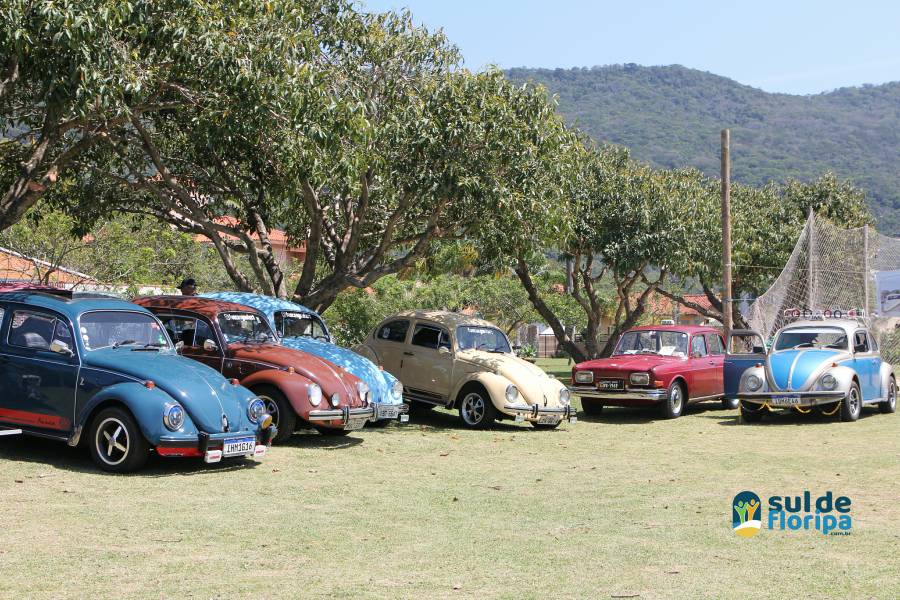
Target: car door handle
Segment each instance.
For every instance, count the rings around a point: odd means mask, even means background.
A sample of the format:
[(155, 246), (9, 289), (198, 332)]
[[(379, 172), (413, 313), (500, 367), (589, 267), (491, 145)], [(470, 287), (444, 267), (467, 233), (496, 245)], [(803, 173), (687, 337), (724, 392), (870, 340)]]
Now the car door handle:
[(404, 351), (403, 354), (405, 356), (414, 356), (414, 354), (413, 353)]

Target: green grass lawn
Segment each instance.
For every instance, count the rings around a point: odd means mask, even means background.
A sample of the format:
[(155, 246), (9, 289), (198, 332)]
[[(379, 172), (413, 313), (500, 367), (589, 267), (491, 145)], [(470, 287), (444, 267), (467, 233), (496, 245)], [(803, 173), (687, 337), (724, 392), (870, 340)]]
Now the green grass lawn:
[[(674, 421), (659, 421), (650, 413), (620, 409), (549, 432), (509, 423), (479, 433), (461, 429), (455, 415), (439, 410), (416, 415), (409, 426), (359, 432), (342, 439), (298, 433), (287, 446), (273, 448), (264, 461), (207, 466), (195, 461), (152, 459), (143, 473), (116, 477), (95, 471), (86, 454), (45, 440), (0, 437), (0, 598), (290, 598), (546, 598), (897, 598), (900, 578), (899, 417), (867, 409), (857, 424), (787, 415), (753, 426), (737, 425), (735, 413), (710, 404)], [(834, 492), (852, 498), (853, 535), (827, 537), (813, 531), (791, 533), (763, 530), (756, 538), (742, 539), (730, 530), (730, 500), (744, 488), (767, 495)]]

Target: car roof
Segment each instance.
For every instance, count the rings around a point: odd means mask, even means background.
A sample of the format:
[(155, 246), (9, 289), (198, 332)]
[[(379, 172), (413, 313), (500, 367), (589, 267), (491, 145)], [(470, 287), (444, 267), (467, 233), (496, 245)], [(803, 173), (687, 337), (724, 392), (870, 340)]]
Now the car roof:
[(462, 325), (472, 325), (497, 328), (497, 326), (485, 320), (460, 313), (440, 310), (408, 310), (397, 313), (384, 321), (397, 318), (413, 318), (419, 320), (430, 320), (450, 327), (454, 327)]
[(787, 324), (780, 329), (783, 330), (796, 327), (831, 327), (843, 329), (846, 332), (852, 332), (861, 329), (868, 329), (865, 325), (855, 320), (849, 319), (823, 319), (819, 320), (800, 320)]
[(239, 304), (198, 296), (166, 295), (137, 297), (133, 300), (142, 306), (166, 309), (192, 311), (213, 319), (220, 313), (227, 312), (249, 312), (256, 313), (265, 318), (264, 314), (254, 308)]
[(127, 301), (110, 296), (106, 297), (95, 295), (84, 297), (48, 293), (44, 291), (23, 290), (12, 292), (0, 292), (0, 301), (15, 302), (57, 311), (73, 320), (83, 313), (98, 310), (127, 310), (141, 312), (148, 312), (146, 309)]
[(684, 325), (646, 325), (631, 328), (627, 331), (644, 331), (648, 330), (671, 331), (691, 334), (710, 333), (721, 333), (721, 330), (710, 326)]
[(318, 316), (318, 313), (300, 304), (279, 298), (264, 295), (245, 292), (212, 292), (199, 295), (202, 297), (214, 299), (220, 301), (230, 302), (250, 306), (266, 314), (271, 314), (283, 310), (299, 312)]

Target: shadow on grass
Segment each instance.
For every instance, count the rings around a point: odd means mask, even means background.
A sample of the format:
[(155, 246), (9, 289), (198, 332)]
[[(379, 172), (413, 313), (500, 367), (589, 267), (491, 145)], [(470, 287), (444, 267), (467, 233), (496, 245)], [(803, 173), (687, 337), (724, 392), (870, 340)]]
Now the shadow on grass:
[[(737, 414), (733, 418), (721, 421), (717, 424), (727, 426), (740, 425), (747, 426), (751, 425), (764, 427), (769, 426), (822, 426), (841, 422), (839, 413), (829, 416), (824, 415), (815, 410), (805, 414), (794, 410), (778, 409), (764, 415), (762, 420), (755, 423), (741, 422)], [(877, 407), (864, 407), (858, 419), (862, 420), (881, 414)], [(714, 415), (702, 415), (706, 418), (717, 419), (721, 417)]]
[(310, 429), (301, 429), (293, 434), (289, 439), (278, 444), (279, 447), (288, 447), (312, 449), (337, 450), (354, 446), (360, 444), (364, 440), (357, 435), (361, 432), (357, 431), (346, 435), (326, 435)]
[[(670, 420), (661, 416), (659, 406), (637, 407), (627, 407), (605, 406), (600, 414), (592, 415), (579, 411), (578, 416), (580, 421), (592, 423), (623, 424), (636, 424)], [(734, 412), (736, 416), (735, 409), (727, 409), (719, 402), (701, 402), (687, 406), (679, 419), (690, 419), (698, 416), (707, 418), (722, 419), (729, 418), (722, 413)], [(726, 425), (726, 420), (721, 422)]]
[[(378, 434), (387, 435), (405, 434), (408, 430), (423, 431), (435, 431), (458, 430), (473, 431), (473, 429), (464, 425), (458, 413), (436, 408), (431, 409), (416, 407), (411, 410), (408, 424), (392, 424), (385, 427), (365, 427), (366, 435)], [(517, 423), (511, 420), (495, 421), (495, 423), (485, 431), (495, 431), (515, 433), (534, 432), (546, 433), (552, 431), (557, 431), (563, 429), (538, 429), (526, 423)]]
[[(41, 464), (58, 469), (78, 473), (89, 473), (116, 476), (117, 474), (105, 472), (94, 464), (87, 449), (83, 447), (72, 448), (61, 442), (24, 435), (3, 439), (0, 443), (0, 460), (23, 463)], [(145, 466), (139, 471), (124, 475), (130, 477), (164, 477), (174, 475), (199, 475), (257, 467), (261, 462), (244, 458), (224, 459), (220, 463), (206, 464), (202, 458), (193, 457), (183, 458), (162, 458), (152, 452)]]

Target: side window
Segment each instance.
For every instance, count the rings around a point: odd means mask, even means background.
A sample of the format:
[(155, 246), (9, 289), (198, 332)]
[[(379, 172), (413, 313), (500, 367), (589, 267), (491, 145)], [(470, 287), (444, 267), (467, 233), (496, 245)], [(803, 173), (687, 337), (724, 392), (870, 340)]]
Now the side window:
[(64, 343), (71, 349), (73, 345), (71, 331), (65, 322), (52, 315), (29, 311), (20, 310), (13, 312), (8, 337), (8, 344), (16, 346), (39, 350), (49, 350), (52, 342), (57, 341)]
[[(868, 336), (869, 338), (869, 342), (872, 352), (879, 352), (879, 347), (876, 338), (869, 332)], [(0, 313), (0, 320), (2, 320), (2, 313)]]
[(440, 329), (429, 325), (417, 325), (415, 328), (411, 343), (412, 345), (435, 349), (439, 348), (442, 332)]
[(170, 337), (174, 343), (183, 342), (185, 346), (191, 346), (200, 347), (206, 339), (215, 339), (208, 324), (202, 321), (192, 317), (164, 315), (158, 315)]
[(376, 337), (381, 340), (403, 343), (404, 342), (409, 328), (410, 322), (407, 320), (396, 320), (388, 323), (382, 326), (378, 331)]
[(869, 352), (868, 338), (865, 331), (860, 330), (854, 333), (854, 351), (858, 353), (864, 353)]
[(699, 356), (707, 356), (707, 351), (705, 339), (702, 335), (697, 335), (692, 338), (691, 345), (691, 356), (693, 357), (699, 354)]
[(718, 334), (711, 334), (707, 336), (708, 338), (709, 353), (712, 355), (720, 355), (724, 354), (724, 345), (721, 338)]
[(765, 347), (762, 338), (758, 333), (732, 333), (729, 337), (729, 345), (728, 354), (761, 354), (765, 353)]

